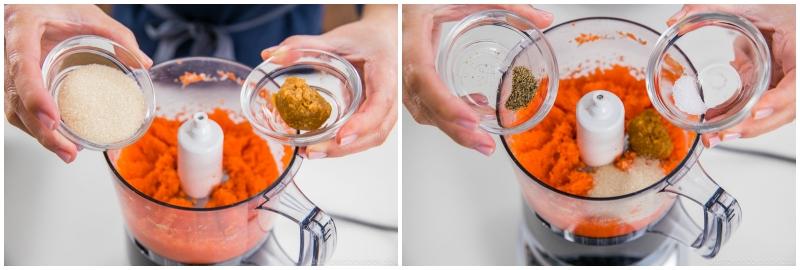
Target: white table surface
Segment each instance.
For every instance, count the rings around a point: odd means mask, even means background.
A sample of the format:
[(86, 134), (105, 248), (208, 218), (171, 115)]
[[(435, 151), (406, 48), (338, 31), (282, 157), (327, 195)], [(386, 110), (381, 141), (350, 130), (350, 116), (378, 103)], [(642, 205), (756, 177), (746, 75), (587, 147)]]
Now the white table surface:
[[(492, 157), (486, 157), (475, 151), (458, 146), (435, 127), (417, 125), (406, 110), (403, 111), (403, 265), (514, 265), (517, 261), (516, 254), (518, 227), (522, 217), (523, 205), (510, 162), (500, 145)], [(795, 226), (796, 164), (711, 149), (702, 154), (700, 161), (709, 174), (740, 202), (743, 213), (743, 221), (735, 234), (714, 259), (708, 260), (690, 252), (688, 263), (694, 265), (739, 265), (746, 264), (795, 265)], [(621, 17), (645, 24), (659, 31), (666, 29), (664, 21), (681, 7), (673, 6), (543, 5), (537, 7), (554, 13), (556, 20), (554, 24), (577, 18), (591, 16), (606, 16)], [(723, 144), (732, 147), (762, 150), (795, 157), (796, 124), (792, 123), (773, 132), (754, 139), (745, 139)]]
[[(122, 218), (110, 175), (101, 153), (83, 150), (72, 164), (65, 164), (55, 155), (42, 148), (34, 139), (6, 122), (4, 141), (5, 168), (4, 173), (4, 253), (6, 265), (127, 265), (128, 261)], [(296, 178), (298, 185), (311, 200), (330, 213), (345, 215), (387, 225), (397, 225), (398, 221), (398, 145), (397, 127), (382, 146), (348, 157), (305, 161)], [(337, 222), (338, 244), (329, 265), (398, 265), (398, 233), (379, 231), (346, 222)], [(278, 237), (282, 240), (291, 238), (279, 232)]]

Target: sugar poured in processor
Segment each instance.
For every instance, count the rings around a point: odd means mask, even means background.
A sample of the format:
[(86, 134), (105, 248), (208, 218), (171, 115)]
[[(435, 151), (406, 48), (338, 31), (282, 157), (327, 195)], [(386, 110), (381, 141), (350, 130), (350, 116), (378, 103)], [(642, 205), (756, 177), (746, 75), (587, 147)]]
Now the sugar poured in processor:
[(70, 130), (83, 139), (96, 144), (111, 144), (129, 139), (138, 131), (145, 119), (146, 111), (144, 97), (139, 86), (135, 80), (116, 68), (97, 64), (92, 64), (74, 67), (74, 70), (68, 73), (59, 86), (57, 97), (58, 106), (62, 120)]
[[(513, 154), (524, 168), (545, 183), (559, 190), (576, 195), (595, 197), (613, 197), (638, 191), (658, 181), (675, 168), (688, 153), (688, 142), (693, 135), (669, 123), (654, 111), (647, 95), (644, 80), (633, 76), (629, 67), (617, 65), (604, 69), (597, 69), (587, 74), (560, 80), (558, 94), (554, 106), (542, 122), (532, 129), (509, 137), (509, 146)], [(595, 167), (587, 166), (581, 157), (577, 139), (576, 107), (580, 99), (588, 93), (600, 89), (605, 90), (620, 98), (624, 107), (624, 127), (629, 139), (628, 148), (611, 163)], [(527, 119), (535, 112), (535, 108), (526, 108), (517, 112), (517, 119)]]

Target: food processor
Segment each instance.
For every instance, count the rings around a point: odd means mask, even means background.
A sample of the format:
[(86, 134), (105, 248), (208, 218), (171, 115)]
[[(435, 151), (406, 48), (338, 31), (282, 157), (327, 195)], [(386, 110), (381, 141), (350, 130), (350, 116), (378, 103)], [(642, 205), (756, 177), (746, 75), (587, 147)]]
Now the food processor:
[[(336, 245), (337, 231), (333, 219), (307, 198), (293, 180), (302, 163), (301, 146), (329, 140), (358, 108), (363, 99), (360, 78), (354, 67), (344, 59), (324, 51), (304, 49), (292, 49), (284, 56), (273, 56), (254, 69), (229, 60), (205, 57), (192, 57), (176, 59), (159, 64), (147, 70), (123, 47), (105, 38), (94, 36), (77, 36), (64, 41), (51, 51), (43, 68), (46, 85), (53, 86), (73, 66), (97, 63), (117, 68), (136, 80), (149, 99), (147, 119), (140, 131), (127, 141), (112, 145), (89, 145), (88, 149), (103, 151), (119, 201), (129, 243), (130, 263), (152, 265), (322, 265), (330, 258)], [(177, 165), (183, 192), (192, 198), (192, 206), (179, 206), (156, 199), (135, 188), (120, 172), (118, 162), (125, 147), (141, 138), (155, 117), (165, 117), (183, 122), (177, 138), (179, 151)], [(244, 200), (219, 206), (206, 207), (210, 189), (227, 179), (228, 175), (222, 175), (222, 131), (207, 114), (216, 109), (222, 109), (234, 123), (248, 122), (256, 135), (267, 143), (278, 170), (276, 179), (266, 179), (269, 186)], [(332, 104), (335, 112), (318, 131), (300, 131), (288, 128), (275, 111), (269, 96), (275, 93), (283, 81), (290, 76), (304, 78)], [(274, 230), (299, 231), (298, 242), (287, 245), (286, 239), (278, 242)], [(284, 219), (294, 225), (278, 226), (275, 219)], [(299, 250), (287, 250), (284, 246), (297, 246)], [(78, 144), (81, 138), (72, 138)]]
[[(332, 219), (303, 195), (292, 180), (303, 162), (295, 147), (284, 148), (282, 144), (267, 140), (279, 171), (278, 179), (266, 190), (246, 200), (231, 205), (209, 208), (180, 207), (156, 200), (131, 186), (119, 173), (116, 162), (121, 150), (109, 150), (104, 153), (111, 171), (129, 238), (145, 257), (159, 265), (194, 264), (235, 265), (242, 264), (280, 264), (287, 261), (276, 258), (263, 258), (262, 254), (282, 254), (283, 250), (269, 250), (270, 247), (279, 246), (271, 236), (272, 225), (275, 218), (282, 216), (290, 219), (303, 228), (300, 236), (301, 250), (296, 264), (322, 264), (332, 252), (336, 241), (336, 230)], [(195, 57), (164, 62), (150, 69), (158, 103), (157, 115), (185, 119), (191, 117), (193, 112), (205, 112), (217, 108), (223, 108), (237, 113), (240, 122), (246, 120), (240, 115), (241, 109), (239, 99), (242, 87), (234, 80), (205, 81), (183, 86), (177, 79), (186, 72), (215, 74), (219, 71), (234, 73), (237, 78), (247, 76), (251, 69), (243, 65), (222, 59)]]
[[(741, 122), (767, 87), (769, 76), (770, 59), (764, 39), (755, 27), (743, 18), (727, 14), (713, 13), (690, 16), (675, 24), (662, 35), (649, 27), (628, 20), (608, 17), (588, 17), (565, 22), (541, 32), (526, 20), (508, 11), (492, 10), (471, 14), (456, 24), (445, 37), (438, 55), (437, 71), (453, 93), (470, 105), (481, 118), (481, 129), (499, 135), (513, 168), (525, 204), (519, 239), (519, 262), (530, 265), (669, 265), (686, 264), (686, 250), (692, 250), (707, 258), (714, 258), (742, 221), (740, 204), (707, 174), (698, 161), (703, 148), (699, 134), (716, 132)], [(627, 66), (635, 78), (646, 81), (648, 98), (664, 119), (684, 130), (688, 152), (676, 167), (659, 180), (643, 189), (612, 197), (579, 196), (554, 188), (524, 168), (510, 145), (523, 142), (514, 135), (536, 126), (548, 113), (560, 91), (557, 78), (571, 78), (613, 65)], [(747, 67), (737, 66), (736, 72), (742, 83), (721, 102), (700, 116), (684, 112), (675, 95), (677, 77), (685, 77), (695, 84), (702, 102), (706, 102), (716, 89), (702, 84), (704, 69), (728, 60), (719, 60), (700, 63), (695, 56), (684, 52), (677, 46), (685, 36), (696, 34), (706, 27), (716, 27), (741, 37), (750, 48), (742, 61), (750, 63)], [(537, 96), (528, 105), (529, 114), (509, 113), (502, 105), (510, 94), (509, 77), (511, 66), (528, 66), (540, 80)], [(491, 102), (478, 103), (476, 96), (486, 96)]]

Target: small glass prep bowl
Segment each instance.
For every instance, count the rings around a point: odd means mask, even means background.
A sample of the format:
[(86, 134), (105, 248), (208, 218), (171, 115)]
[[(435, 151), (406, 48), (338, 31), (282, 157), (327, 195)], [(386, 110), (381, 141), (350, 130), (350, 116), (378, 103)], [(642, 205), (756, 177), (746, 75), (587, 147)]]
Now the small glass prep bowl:
[[(451, 92), (467, 104), (480, 117), (480, 128), (495, 134), (512, 134), (525, 131), (533, 127), (545, 117), (553, 105), (558, 89), (558, 67), (552, 48), (541, 32), (529, 21), (513, 13), (502, 10), (487, 10), (470, 15), (456, 24), (444, 38), (438, 50), (436, 68), (443, 82), (450, 88)], [(522, 108), (508, 108), (507, 102), (512, 96), (513, 69), (517, 67), (523, 67), (529, 70), (535, 81), (536, 86), (533, 95)], [(531, 112), (527, 114), (516, 114), (517, 109)]]
[[(700, 133), (716, 132), (733, 126), (746, 119), (753, 107), (769, 86), (771, 75), (771, 59), (768, 45), (757, 27), (744, 18), (732, 14), (716, 13), (700, 13), (688, 17), (676, 23), (662, 34), (656, 42), (648, 63), (646, 81), (648, 93), (655, 108), (672, 123), (682, 128)], [(676, 62), (668, 51), (677, 46), (688, 48), (696, 48), (696, 50), (685, 50), (687, 57), (697, 67), (698, 72), (687, 70), (684, 65)], [(699, 115), (685, 112), (680, 104), (702, 102), (701, 106), (706, 107), (705, 112)], [(695, 90), (688, 86), (681, 87), (681, 95), (673, 85), (679, 85), (680, 78), (688, 78), (689, 85), (694, 84)], [(678, 98), (693, 90), (698, 97), (696, 101)], [(715, 85), (726, 86), (727, 90), (707, 86)], [(713, 46), (713, 51), (709, 52), (708, 46)], [(704, 79), (711, 83), (703, 84)], [(702, 46), (686, 46), (701, 44)]]
[[(290, 49), (290, 50), (276, 54), (266, 60), (252, 71), (244, 81), (240, 98), (244, 116), (250, 121), (257, 133), (293, 146), (305, 146), (331, 139), (358, 108), (362, 100), (363, 94), (361, 79), (356, 69), (346, 60), (336, 55), (324, 51), (309, 49)], [(315, 130), (307, 131), (301, 131), (290, 127), (284, 122), (273, 103), (271, 97), (279, 91), (280, 87), (288, 77), (301, 77), (326, 100), (332, 107), (331, 114), (321, 127)]]
[(105, 38), (91, 35), (81, 35), (64, 40), (53, 48), (48, 54), (43, 64), (42, 73), (45, 86), (50, 92), (54, 100), (58, 100), (58, 92), (63, 79), (78, 66), (92, 64), (99, 64), (118, 69), (134, 80), (143, 94), (146, 112), (144, 120), (141, 125), (133, 135), (127, 139), (108, 144), (100, 144), (84, 139), (66, 125), (63, 120), (59, 120), (58, 131), (73, 142), (87, 149), (95, 150), (120, 149), (138, 140), (148, 129), (153, 119), (156, 105), (152, 81), (142, 62), (129, 50), (114, 42)]

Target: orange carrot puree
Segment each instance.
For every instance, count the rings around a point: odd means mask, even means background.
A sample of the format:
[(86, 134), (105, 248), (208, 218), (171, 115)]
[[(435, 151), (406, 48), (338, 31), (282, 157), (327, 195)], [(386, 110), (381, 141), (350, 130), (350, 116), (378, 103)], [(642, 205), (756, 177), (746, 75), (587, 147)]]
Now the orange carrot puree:
[[(544, 120), (532, 129), (509, 137), (509, 145), (512, 152), (525, 169), (544, 182), (558, 190), (577, 195), (586, 196), (593, 186), (592, 174), (581, 170), (587, 166), (581, 161), (576, 139), (576, 104), (583, 95), (591, 91), (601, 89), (610, 91), (622, 100), (625, 110), (625, 126), (635, 116), (652, 106), (647, 95), (644, 80), (635, 78), (628, 67), (616, 65), (604, 70), (597, 69), (587, 75), (560, 80), (558, 94), (554, 106)], [(667, 127), (674, 146), (670, 156), (661, 161), (662, 169), (668, 174), (687, 155), (689, 137), (685, 131), (669, 123), (662, 118)], [(536, 106), (529, 106), (517, 112), (516, 119), (528, 119), (535, 111)], [(547, 85), (545, 80), (541, 85)]]
[[(216, 109), (208, 116), (221, 126), (224, 135), (223, 154), (223, 170), (228, 176), (227, 180), (213, 189), (206, 207), (214, 207), (228, 205), (244, 200), (257, 194), (272, 184), (277, 179), (279, 170), (267, 143), (253, 132), (248, 122), (236, 123), (229, 118), (228, 111)], [(146, 134), (137, 142), (123, 149), (117, 162), (118, 169), (123, 178), (139, 191), (160, 201), (179, 206), (191, 207), (194, 203), (182, 190), (177, 171), (177, 136), (181, 121), (162, 117), (156, 117)], [(283, 164), (287, 164), (291, 158), (289, 146), (284, 146)]]

